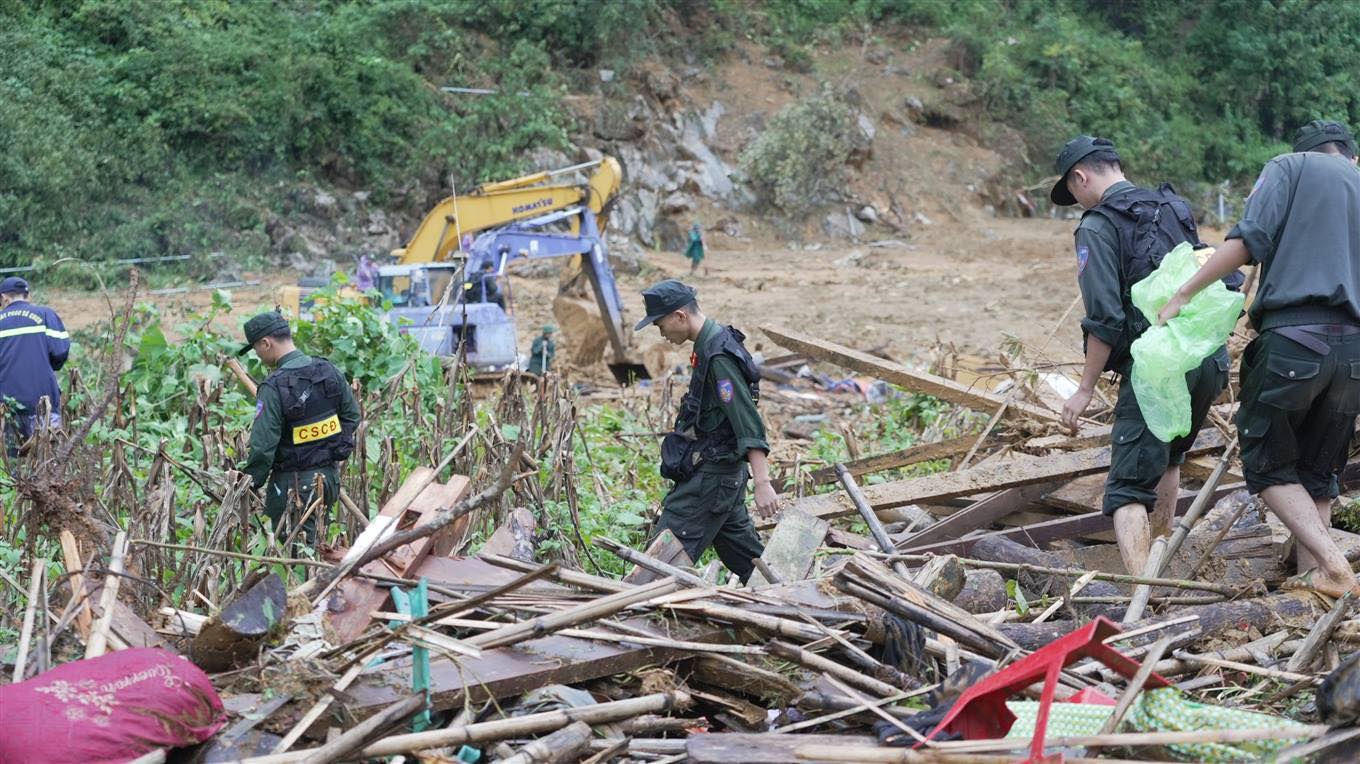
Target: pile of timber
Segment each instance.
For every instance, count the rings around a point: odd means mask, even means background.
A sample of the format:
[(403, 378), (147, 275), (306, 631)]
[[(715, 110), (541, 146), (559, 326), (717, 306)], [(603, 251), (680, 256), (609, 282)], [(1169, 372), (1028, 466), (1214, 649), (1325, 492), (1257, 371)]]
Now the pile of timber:
[[(1140, 575), (1127, 574), (1097, 504), (1109, 457), (1099, 421), (1077, 437), (1052, 434), (1057, 415), (1039, 402), (980, 391), (842, 347), (769, 329), (770, 336), (804, 358), (832, 362), (993, 415), (988, 432), (830, 467), (816, 478), (835, 489), (787, 502), (779, 518), (763, 524), (766, 548), (748, 584), (726, 581), (715, 565), (697, 566), (667, 532), (643, 551), (596, 537), (596, 554), (613, 554), (634, 567), (618, 581), (538, 560), (533, 512), (512, 510), (477, 556), (460, 556), (471, 510), (500, 493), (491, 487), (473, 496), (467, 479), (435, 480), (438, 469), (414, 472), (349, 551), (342, 550), (306, 587), (287, 593), (289, 613), (303, 600), (313, 611), (288, 627), (251, 614), (278, 611), (280, 590), (268, 578), (213, 619), (175, 611), (160, 626), (194, 643), (212, 638), (215, 677), (233, 721), (196, 754), (198, 761), (359, 761), (390, 757), (436, 761), (568, 762), (1010, 761), (1017, 742), (924, 743), (915, 749), (881, 746), (879, 734), (912, 735), (922, 709), (946, 710), (962, 688), (1102, 616), (1123, 625), (1106, 643), (1169, 680), (1196, 700), (1291, 714), (1312, 726), (1287, 733), (1319, 749), (1346, 744), (1360, 707), (1360, 675), (1351, 679), (1343, 662), (1360, 638), (1352, 601), (1283, 590), (1289, 537), (1232, 476), (1232, 439), (1208, 427), (1192, 451), (1206, 460), (1202, 482), (1179, 501), (1180, 525)], [(1085, 658), (1061, 672), (1059, 699), (1094, 688), (1130, 707), (1147, 679), (1122, 677)], [(1066, 746), (1132, 758), (1158, 758), (1169, 737), (1111, 728)], [(869, 485), (865, 476), (919, 461), (951, 459), (950, 471)], [(1231, 742), (1276, 733), (1203, 730), (1173, 742)], [(132, 629), (103, 626), (118, 601), (111, 597), (92, 628), (122, 647)], [(1360, 558), (1360, 539), (1336, 531), (1341, 546)], [(422, 580), (429, 606), (404, 605)], [(1324, 717), (1297, 699), (1318, 691)], [(1348, 491), (1360, 475), (1359, 461), (1345, 470)]]

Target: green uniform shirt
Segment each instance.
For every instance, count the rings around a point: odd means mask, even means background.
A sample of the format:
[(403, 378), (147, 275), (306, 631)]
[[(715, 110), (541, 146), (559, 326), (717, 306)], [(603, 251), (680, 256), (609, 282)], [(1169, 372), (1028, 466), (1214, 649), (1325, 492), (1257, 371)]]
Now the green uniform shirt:
[[(1115, 348), (1119, 347), (1126, 338), (1128, 312), (1137, 309), (1124, 302), (1123, 268), (1117, 227), (1103, 214), (1087, 210), (1075, 232), (1079, 284), (1085, 309), (1085, 316), (1081, 323), (1084, 336), (1094, 336)], [(1101, 201), (1136, 187), (1126, 180), (1112, 184), (1102, 196)]]
[[(710, 362), (696, 428), (701, 432), (710, 432), (718, 427), (724, 418), (730, 422), (736, 437), (736, 451), (731, 459), (720, 458), (707, 463), (725, 469), (737, 462), (744, 462), (748, 450), (755, 449), (769, 452), (765, 429), (743, 374), (736, 360), (725, 354), (720, 354)], [(722, 328), (712, 319), (707, 319), (695, 343), (700, 348)]]
[[(252, 426), (248, 460), (242, 470), (251, 476), (255, 488), (260, 488), (266, 483), (275, 461), (276, 450), (283, 435), (284, 423), (281, 400), (273, 386), (261, 385), (258, 390), (255, 420)], [(357, 428), (361, 418), (360, 412), (348, 385), (342, 385), (338, 415), (343, 427)], [(304, 367), (312, 363), (312, 358), (295, 349), (283, 357), (278, 365), (277, 369), (290, 369)]]
[(528, 371), (534, 374), (541, 375), (547, 371), (551, 370), (555, 355), (555, 342), (550, 338), (544, 335), (540, 335), (534, 339), (532, 343)]
[(1248, 198), (1241, 221), (1226, 236), (1242, 239), (1253, 263), (1260, 263), (1259, 291), (1248, 312), (1257, 330), (1290, 325), (1334, 323), (1360, 323), (1360, 172), (1344, 157), (1313, 152), (1284, 154), (1268, 161)]

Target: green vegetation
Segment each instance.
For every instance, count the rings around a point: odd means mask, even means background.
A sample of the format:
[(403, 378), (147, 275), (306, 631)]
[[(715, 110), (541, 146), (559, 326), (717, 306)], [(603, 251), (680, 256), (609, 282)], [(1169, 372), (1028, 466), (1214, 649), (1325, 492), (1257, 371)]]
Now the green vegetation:
[(853, 109), (829, 89), (817, 94), (790, 104), (772, 118), (766, 128), (741, 154), (741, 165), (760, 198), (790, 217), (805, 213), (823, 201), (826, 194), (840, 188), (848, 171), (846, 162), (855, 146), (856, 125)]
[[(294, 189), (307, 184), (369, 190), (376, 205), (409, 213), (421, 211), (454, 180), (463, 185), (520, 171), (528, 148), (565, 148), (572, 125), (562, 97), (598, 81), (595, 68), (626, 70), (643, 56), (658, 55), (678, 65), (712, 60), (748, 38), (762, 45), (795, 70), (812, 71), (814, 46), (865, 42), (889, 46), (932, 35), (956, 41), (950, 59), (991, 116), (1021, 131), (1037, 176), (1066, 136), (1084, 130), (1116, 139), (1137, 176), (1185, 183), (1249, 180), (1264, 159), (1285, 148), (1295, 126), (1319, 116), (1359, 122), (1360, 4), (1286, 0), (1126, 0), (773, 0), (760, 4), (734, 0), (464, 0), (436, 4), (428, 0), (246, 0), (231, 3), (160, 0), (0, 3), (0, 238), (0, 266), (71, 257), (88, 260), (191, 254), (188, 275), (215, 273), (209, 252), (257, 265), (298, 212)], [(797, 149), (772, 137), (752, 146), (748, 156), (771, 156), (785, 174), (772, 180), (763, 164), (751, 177), (781, 211), (800, 205), (790, 190), (809, 168), (789, 166)], [(817, 161), (842, 151), (833, 134), (807, 143)], [(497, 89), (490, 97), (442, 93), (442, 84)]]

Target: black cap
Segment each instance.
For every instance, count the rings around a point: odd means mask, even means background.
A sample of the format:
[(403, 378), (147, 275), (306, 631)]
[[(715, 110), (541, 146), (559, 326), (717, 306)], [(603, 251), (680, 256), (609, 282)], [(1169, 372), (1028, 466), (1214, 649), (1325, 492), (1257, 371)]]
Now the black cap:
[(23, 293), (29, 293), (29, 284), (25, 279), (15, 276), (11, 276), (3, 279), (0, 283), (0, 294)]
[(253, 345), (261, 339), (275, 334), (290, 327), (288, 322), (278, 311), (269, 311), (256, 315), (247, 321), (244, 328), (246, 343), (235, 355), (243, 355), (252, 349)]
[(1080, 135), (1066, 143), (1055, 162), (1055, 168), (1059, 176), (1050, 193), (1050, 199), (1055, 204), (1063, 206), (1075, 205), (1077, 201), (1066, 187), (1067, 175), (1072, 168), (1085, 157), (1098, 151), (1116, 152), (1114, 144), (1107, 139), (1084, 135)]
[(693, 288), (675, 279), (666, 279), (642, 291), (647, 315), (635, 327), (635, 331), (640, 331), (657, 320), (693, 302), (697, 293)]
[(1352, 153), (1356, 153), (1356, 144), (1354, 136), (1344, 124), (1329, 120), (1314, 120), (1299, 128), (1296, 133), (1293, 148), (1293, 152), (1306, 152), (1312, 150), (1325, 143), (1334, 141), (1346, 144), (1350, 149)]

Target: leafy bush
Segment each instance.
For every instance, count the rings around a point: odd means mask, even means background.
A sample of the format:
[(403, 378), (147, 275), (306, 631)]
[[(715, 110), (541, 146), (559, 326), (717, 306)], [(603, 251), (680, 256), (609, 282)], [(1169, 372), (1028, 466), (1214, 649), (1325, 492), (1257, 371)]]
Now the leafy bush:
[(855, 146), (857, 126), (852, 108), (829, 89), (824, 89), (817, 94), (790, 104), (771, 119), (763, 133), (750, 144), (740, 157), (741, 165), (761, 200), (790, 216), (802, 213), (825, 199), (828, 192), (841, 186), (846, 173), (846, 162)]

